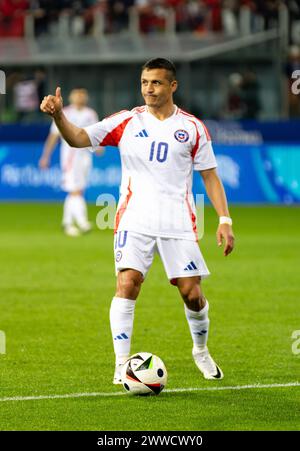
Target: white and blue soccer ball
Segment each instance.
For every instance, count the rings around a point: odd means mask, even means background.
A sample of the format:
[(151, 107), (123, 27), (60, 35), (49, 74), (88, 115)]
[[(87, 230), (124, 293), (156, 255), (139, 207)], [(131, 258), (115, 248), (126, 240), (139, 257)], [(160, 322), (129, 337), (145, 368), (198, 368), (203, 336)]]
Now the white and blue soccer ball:
[(165, 388), (167, 381), (167, 370), (162, 360), (154, 354), (145, 352), (141, 352), (133, 355), (126, 361), (121, 371), (121, 377), (123, 386), (128, 393), (136, 395), (157, 395)]

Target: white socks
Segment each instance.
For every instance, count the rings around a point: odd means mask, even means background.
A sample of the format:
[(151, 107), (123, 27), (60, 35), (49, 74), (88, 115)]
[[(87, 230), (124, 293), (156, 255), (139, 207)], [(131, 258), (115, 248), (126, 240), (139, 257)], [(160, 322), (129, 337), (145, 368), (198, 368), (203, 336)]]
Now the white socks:
[(72, 225), (73, 221), (72, 202), (72, 196), (69, 194), (68, 194), (65, 199), (63, 209), (63, 219), (62, 223), (64, 227), (68, 227), (68, 226)]
[(207, 300), (205, 306), (202, 310), (196, 312), (189, 309), (184, 304), (185, 312), (186, 316), (190, 330), (194, 346), (195, 347), (200, 350), (205, 348), (207, 343), (208, 337), (209, 322), (208, 313), (209, 306)]
[(78, 195), (68, 194), (65, 199), (63, 213), (63, 226), (66, 227), (72, 225), (74, 221), (80, 227), (85, 227), (88, 221), (87, 214), (87, 208), (85, 200), (82, 195)]
[(74, 221), (76, 222), (79, 227), (85, 227), (86, 223), (88, 222), (87, 215), (87, 208), (85, 200), (82, 195), (73, 195), (73, 200), (72, 204)]
[[(111, 304), (110, 313), (110, 322), (112, 334), (115, 355), (116, 357), (116, 365), (123, 364), (130, 355), (130, 349), (134, 317), (134, 312), (136, 301), (124, 298), (114, 297)], [(207, 300), (205, 307), (201, 310), (197, 312), (191, 310), (184, 306), (186, 316), (189, 326), (194, 346), (194, 349), (200, 350), (205, 349), (208, 337), (209, 321), (208, 314), (209, 306)]]
[(110, 322), (112, 334), (115, 356), (116, 354), (116, 365), (123, 364), (130, 355), (130, 351), (131, 339), (133, 327), (134, 313), (135, 305), (136, 301), (124, 298), (114, 297), (111, 304), (110, 313)]

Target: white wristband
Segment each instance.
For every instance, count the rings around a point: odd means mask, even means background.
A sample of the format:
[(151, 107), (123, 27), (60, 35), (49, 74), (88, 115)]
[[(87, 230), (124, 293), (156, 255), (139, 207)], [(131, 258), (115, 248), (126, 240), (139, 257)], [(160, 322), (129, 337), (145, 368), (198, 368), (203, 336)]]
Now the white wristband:
[(219, 216), (219, 224), (227, 224), (231, 226), (232, 226), (232, 219), (229, 217), (225, 216), (221, 216), (220, 218)]

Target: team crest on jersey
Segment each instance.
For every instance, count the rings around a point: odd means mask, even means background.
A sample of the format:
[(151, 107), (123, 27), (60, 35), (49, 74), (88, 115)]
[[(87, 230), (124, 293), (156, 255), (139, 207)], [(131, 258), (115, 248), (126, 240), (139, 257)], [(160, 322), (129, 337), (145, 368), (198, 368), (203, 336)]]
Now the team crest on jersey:
[(175, 130), (174, 136), (176, 140), (182, 143), (184, 143), (188, 141), (189, 137), (189, 135), (187, 131), (181, 129), (176, 131)]
[(122, 256), (122, 250), (121, 252), (120, 250), (116, 252), (116, 257), (115, 258), (116, 262), (119, 262), (121, 260)]

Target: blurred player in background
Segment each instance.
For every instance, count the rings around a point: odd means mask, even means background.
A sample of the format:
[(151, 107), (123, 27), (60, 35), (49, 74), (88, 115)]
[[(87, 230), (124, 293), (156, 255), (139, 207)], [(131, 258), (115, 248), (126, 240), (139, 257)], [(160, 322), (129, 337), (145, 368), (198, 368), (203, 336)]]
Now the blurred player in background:
[[(92, 164), (92, 155), (88, 148), (78, 150), (69, 146), (66, 141), (62, 138), (60, 152), (60, 161), (62, 173), (62, 189), (68, 193), (64, 201), (63, 216), (62, 224), (66, 235), (76, 237), (91, 230), (91, 225), (88, 219), (86, 202), (84, 198), (84, 191), (87, 185), (88, 177)], [(88, 99), (88, 93), (86, 89), (78, 88), (71, 91), (69, 98), (70, 104), (62, 110), (68, 119), (79, 127), (84, 127), (93, 124), (98, 121), (98, 114), (92, 109), (87, 107)], [(40, 168), (45, 169), (49, 167), (51, 156), (61, 135), (53, 120), (39, 163)]]
[[(209, 323), (208, 304), (200, 285), (201, 279), (208, 276), (209, 272), (199, 248), (196, 224), (196, 210), (192, 193), (192, 173), (195, 169), (201, 174), (208, 195), (219, 217), (217, 240), (219, 246), (225, 241), (224, 256), (229, 255), (235, 244), (226, 197), (222, 183), (216, 171), (216, 162), (209, 134), (204, 124), (194, 116), (178, 108), (173, 102), (173, 93), (177, 90), (176, 70), (172, 62), (161, 58), (148, 61), (142, 68), (141, 89), (145, 102), (144, 106), (122, 111), (106, 118), (98, 123), (81, 129), (69, 122), (62, 111), (62, 100), (60, 88), (56, 88), (56, 96), (45, 96), (40, 109), (53, 117), (61, 133), (70, 144), (77, 147), (114, 145), (119, 147), (122, 163), (122, 173), (121, 194), (115, 221), (115, 265), (117, 276), (117, 289), (111, 304), (110, 319), (116, 362), (113, 384), (121, 383), (121, 371), (123, 363), (129, 358), (135, 306), (142, 284), (151, 265), (155, 251), (159, 253), (169, 280), (172, 284), (177, 286), (185, 305), (185, 312), (193, 342), (192, 355), (197, 366), (206, 379), (220, 380), (223, 376), (222, 371), (212, 358), (207, 347)], [(153, 312), (159, 314), (156, 308), (156, 300), (153, 298)]]

